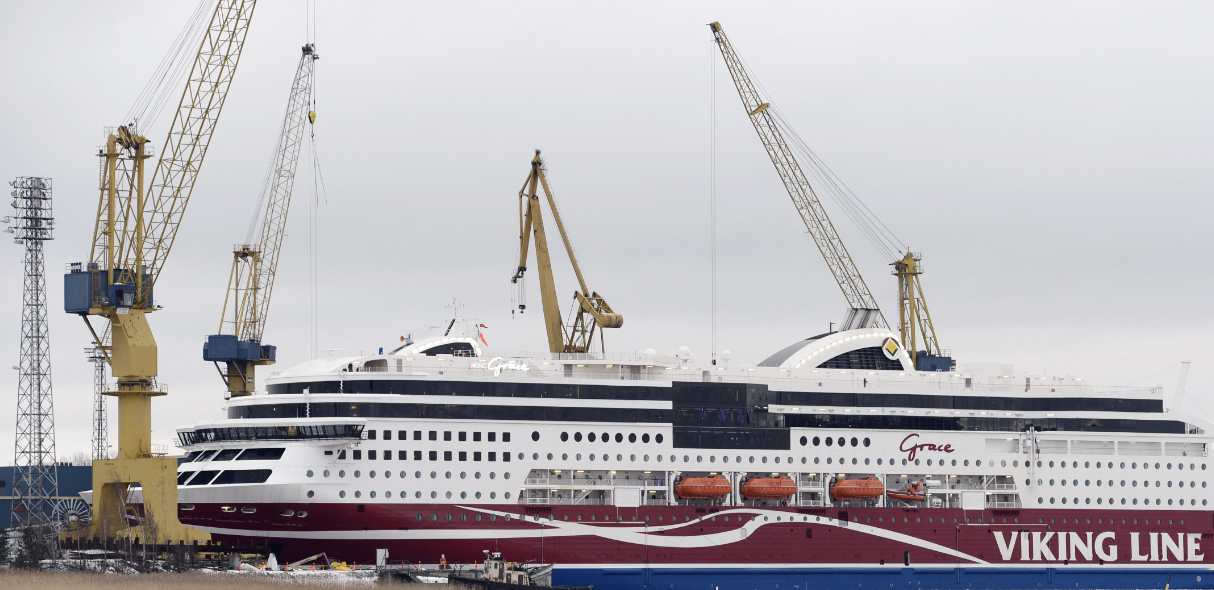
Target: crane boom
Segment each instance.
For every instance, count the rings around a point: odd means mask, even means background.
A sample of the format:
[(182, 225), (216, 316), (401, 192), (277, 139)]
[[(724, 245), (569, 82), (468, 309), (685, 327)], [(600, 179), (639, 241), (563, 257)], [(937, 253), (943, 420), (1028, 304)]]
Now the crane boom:
[[(315, 113), (311, 108), (315, 61), (319, 58), (312, 43), (302, 46), (302, 54), (294, 76), (272, 164), (272, 170), (262, 198), (266, 205), (257, 244), (241, 244), (235, 248), (218, 334), (209, 336), (204, 347), (204, 360), (226, 364), (226, 371), (219, 370), (232, 396), (250, 395), (255, 389), (255, 366), (275, 363), (275, 347), (261, 344), (289, 209), (301, 146), (303, 142), (305, 123), (314, 123)], [(225, 334), (225, 327), (230, 327), (230, 334)]]
[(846, 327), (887, 327), (884, 316), (804, 173), (772, 112), (768, 102), (763, 101), (742, 62), (717, 21), (709, 25), (748, 116), (800, 216), (843, 293), (851, 309), (844, 323)]
[[(151, 293), (173, 242), (218, 121), (240, 59), (255, 6), (255, 0), (218, 0), (201, 40), (158, 163), (145, 189), (145, 162), (152, 157), (151, 146), (133, 121), (110, 132), (101, 153), (101, 189), (89, 263), (74, 263), (65, 277), (64, 311), (81, 315), (97, 343), (105, 342), (89, 322), (89, 315), (106, 319), (112, 342), (101, 348), (117, 382), (117, 390), (104, 393), (118, 397), (118, 447), (115, 459), (93, 463), (94, 523), (124, 523), (126, 489), (136, 481), (142, 485), (145, 514), (154, 514), (166, 539), (205, 539), (205, 533), (182, 526), (176, 517), (176, 459), (151, 453), (151, 398), (165, 395), (158, 384), (158, 348), (146, 315), (156, 310)], [(128, 531), (94, 531), (92, 536), (114, 536)]]
[[(546, 178), (544, 163), (539, 150), (536, 150), (528, 177), (519, 193), (520, 205), (520, 260), (511, 281), (516, 284), (522, 279), (527, 268), (530, 238), (534, 233), (545, 325), (551, 353), (589, 353), (596, 329), (600, 332), (600, 347), (603, 347), (601, 330), (605, 328), (618, 328), (622, 326), (623, 316), (614, 312), (604, 298), (596, 292), (589, 291)], [(554, 279), (538, 193), (542, 187), (580, 287), (574, 294), (573, 322), (566, 330), (558, 306)], [(525, 305), (519, 305), (520, 310), (525, 310)]]

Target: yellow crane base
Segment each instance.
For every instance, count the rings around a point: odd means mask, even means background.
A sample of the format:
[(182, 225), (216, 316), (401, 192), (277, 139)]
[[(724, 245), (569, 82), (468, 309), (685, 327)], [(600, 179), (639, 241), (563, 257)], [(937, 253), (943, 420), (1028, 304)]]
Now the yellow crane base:
[[(67, 536), (78, 539), (137, 538), (144, 544), (188, 544), (210, 540), (209, 533), (181, 524), (177, 517), (177, 457), (159, 456), (94, 461), (92, 475), (92, 515), (90, 525), (70, 531)], [(130, 502), (130, 487), (136, 484), (142, 486), (142, 504)]]

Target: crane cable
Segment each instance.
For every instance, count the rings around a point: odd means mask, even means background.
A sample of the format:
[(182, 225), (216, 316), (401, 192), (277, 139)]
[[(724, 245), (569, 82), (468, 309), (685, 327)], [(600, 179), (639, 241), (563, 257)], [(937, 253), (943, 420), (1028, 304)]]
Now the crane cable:
[(824, 192), (836, 203), (870, 243), (882, 256), (891, 261), (901, 258), (900, 252), (908, 249), (904, 244), (892, 231), (825, 163), (801, 138), (776, 106), (771, 94), (753, 74), (754, 70), (744, 58), (738, 55), (747, 71), (751, 73), (750, 78), (752, 82), (760, 91), (770, 106), (764, 113), (770, 113), (779, 125), (780, 131), (786, 135), (792, 148), (802, 155), (807, 164), (806, 168), (819, 182), (818, 188)]
[(166, 102), (180, 86), (179, 81), (185, 76), (195, 59), (195, 51), (208, 27), (208, 15), (213, 12), (214, 0), (200, 0), (193, 12), (173, 42), (132, 106), (123, 119), (124, 123), (137, 122), (145, 128), (150, 128), (163, 111)]

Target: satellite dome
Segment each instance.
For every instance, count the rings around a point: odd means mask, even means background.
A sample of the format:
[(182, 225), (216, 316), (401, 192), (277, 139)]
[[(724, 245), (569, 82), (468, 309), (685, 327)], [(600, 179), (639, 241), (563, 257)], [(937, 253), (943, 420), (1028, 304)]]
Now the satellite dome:
[(649, 355), (657, 355), (656, 350), (651, 348), (647, 348), (646, 350), (645, 348), (644, 354)]
[(691, 357), (692, 355), (690, 348), (686, 346), (680, 346), (677, 351), (676, 356), (680, 358), (686, 359)]

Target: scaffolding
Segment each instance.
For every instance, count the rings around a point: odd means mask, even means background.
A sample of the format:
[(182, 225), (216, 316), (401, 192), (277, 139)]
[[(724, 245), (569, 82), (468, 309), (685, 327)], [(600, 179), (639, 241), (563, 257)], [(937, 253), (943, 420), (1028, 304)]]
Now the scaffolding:
[(108, 424), (108, 408), (106, 394), (106, 366), (107, 362), (103, 348), (110, 346), (108, 328), (102, 340), (104, 341), (85, 349), (87, 359), (94, 365), (94, 375), (93, 382), (94, 388), (92, 417), (91, 460), (104, 460), (109, 459)]
[(24, 283), (19, 374), (12, 512), (9, 526), (16, 527), (49, 525), (58, 491), (45, 280), (45, 265), (43, 242), (52, 239), (53, 222), (51, 204), (52, 183), (50, 178), (19, 177), (11, 183), (15, 215), (6, 221), (12, 224), (5, 232), (14, 234), (15, 242), (24, 246)]

